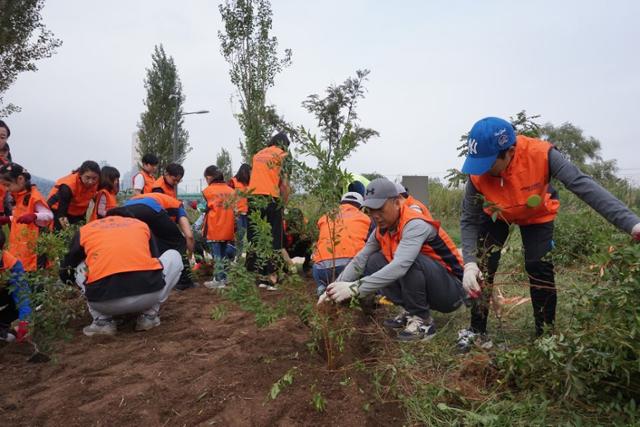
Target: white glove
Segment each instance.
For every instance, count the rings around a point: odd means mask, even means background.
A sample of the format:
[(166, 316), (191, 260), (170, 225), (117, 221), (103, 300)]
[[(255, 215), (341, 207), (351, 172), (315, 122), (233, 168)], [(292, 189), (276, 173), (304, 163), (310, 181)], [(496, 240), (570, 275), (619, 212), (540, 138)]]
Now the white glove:
[(482, 274), (476, 262), (471, 262), (464, 265), (463, 286), (468, 295), (472, 298), (476, 298), (480, 296), (481, 289), (478, 281), (482, 279)]
[(330, 300), (325, 290), (320, 296), (318, 300), (317, 305), (319, 305), (326, 301), (328, 301)]
[(640, 222), (633, 227), (631, 234), (636, 241), (640, 241)]
[(351, 282), (342, 282), (338, 281), (330, 284), (327, 288), (326, 293), (329, 298), (338, 303), (358, 295), (358, 285), (357, 281)]

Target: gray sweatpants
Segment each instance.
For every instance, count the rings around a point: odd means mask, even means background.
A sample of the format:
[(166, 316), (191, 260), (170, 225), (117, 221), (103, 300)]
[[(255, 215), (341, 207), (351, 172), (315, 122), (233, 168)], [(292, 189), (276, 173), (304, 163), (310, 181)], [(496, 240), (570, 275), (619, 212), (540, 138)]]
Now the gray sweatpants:
[[(158, 291), (146, 294), (130, 296), (106, 301), (96, 302), (87, 302), (88, 309), (94, 320), (107, 320), (116, 315), (135, 313), (143, 313), (153, 317), (159, 313), (160, 305), (166, 301), (169, 294), (178, 281), (183, 268), (182, 258), (178, 251), (170, 249), (165, 252), (158, 258), (163, 266), (163, 272), (165, 284), (164, 288)], [(84, 293), (85, 287), (84, 283), (85, 281), (86, 263), (81, 263), (76, 270), (76, 281), (78, 285)]]
[[(440, 264), (433, 259), (420, 253), (404, 277), (381, 289), (382, 294), (395, 304), (401, 306), (410, 314), (426, 319), (430, 318), (430, 309), (445, 313), (453, 312), (465, 302), (466, 294), (460, 281), (452, 275)], [(386, 266), (388, 262), (381, 252), (376, 252), (368, 258), (364, 275), (370, 275)]]

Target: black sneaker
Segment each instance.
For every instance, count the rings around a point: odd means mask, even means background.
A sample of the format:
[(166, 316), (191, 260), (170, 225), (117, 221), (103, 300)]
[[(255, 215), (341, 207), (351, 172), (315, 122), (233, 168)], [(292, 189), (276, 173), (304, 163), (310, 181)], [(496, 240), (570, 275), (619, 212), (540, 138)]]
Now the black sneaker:
[(432, 321), (427, 324), (424, 319), (423, 319), (418, 316), (408, 316), (407, 320), (407, 324), (404, 330), (399, 333), (397, 339), (399, 341), (405, 342), (420, 341), (425, 341), (431, 339), (435, 335), (436, 329), (435, 323)]
[(458, 350), (463, 353), (470, 351), (473, 346), (476, 345), (482, 349), (487, 350), (491, 349), (493, 345), (492, 341), (489, 338), (486, 333), (477, 333), (470, 329), (463, 329), (458, 332), (457, 345)]
[(193, 288), (196, 288), (197, 286), (193, 281), (189, 280), (189, 281), (180, 282), (177, 284), (176, 284), (174, 288), (181, 291)]
[(403, 309), (398, 315), (393, 318), (389, 319), (385, 319), (383, 322), (383, 326), (387, 328), (394, 329), (404, 328), (406, 326), (409, 313)]

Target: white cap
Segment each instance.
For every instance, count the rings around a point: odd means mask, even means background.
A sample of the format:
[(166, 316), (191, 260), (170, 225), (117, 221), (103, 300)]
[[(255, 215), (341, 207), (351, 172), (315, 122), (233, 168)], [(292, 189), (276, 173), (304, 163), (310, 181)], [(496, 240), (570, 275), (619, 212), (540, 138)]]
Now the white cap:
[(362, 206), (364, 200), (362, 195), (356, 192), (346, 192), (342, 197), (341, 202), (352, 202), (356, 203), (360, 206)]

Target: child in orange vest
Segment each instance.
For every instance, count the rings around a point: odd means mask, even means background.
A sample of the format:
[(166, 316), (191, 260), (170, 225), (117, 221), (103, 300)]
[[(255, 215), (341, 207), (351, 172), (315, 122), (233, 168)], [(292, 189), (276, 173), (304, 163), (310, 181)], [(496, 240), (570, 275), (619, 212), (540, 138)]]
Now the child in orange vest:
[(94, 206), (90, 221), (103, 218), (106, 216), (107, 211), (117, 206), (117, 195), (119, 191), (119, 183), (120, 173), (116, 168), (109, 166), (104, 166), (101, 171), (101, 177), (99, 189), (94, 199)]
[(213, 280), (203, 283), (205, 287), (212, 289), (225, 287), (226, 282), (228, 263), (235, 257), (235, 250), (233, 246), (235, 227), (233, 204), (234, 191), (225, 183), (222, 172), (215, 166), (211, 165), (205, 169), (204, 176), (209, 186), (203, 190), (203, 196), (207, 204), (207, 209), (203, 226), (203, 235), (209, 245), (215, 263)]
[(100, 177), (100, 167), (96, 162), (88, 160), (70, 174), (57, 180), (54, 186), (47, 197), (47, 202), (54, 214), (54, 224), (56, 230), (67, 228), (70, 224), (77, 224), (84, 220), (90, 202), (96, 194)]
[(184, 175), (184, 167), (176, 163), (171, 163), (166, 166), (163, 176), (162, 176), (155, 181), (152, 187), (152, 192), (158, 192), (166, 194), (176, 199), (177, 199), (178, 184), (180, 183)]
[(156, 179), (154, 175), (159, 164), (159, 160), (156, 155), (147, 153), (141, 159), (142, 168), (139, 173), (138, 173), (132, 177), (132, 186), (134, 195), (138, 195), (151, 192)]
[(34, 271), (45, 266), (45, 260), (38, 257), (35, 250), (37, 241), (41, 228), (47, 228), (51, 226), (53, 218), (53, 214), (42, 195), (35, 186), (30, 183), (31, 176), (27, 170), (15, 163), (0, 165), (0, 184), (10, 192), (15, 202), (15, 207), (11, 218), (4, 216), (0, 218), (0, 224), (12, 223), (9, 238), (9, 251), (21, 261), (25, 271)]

